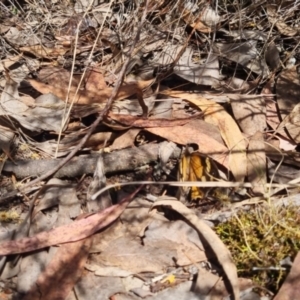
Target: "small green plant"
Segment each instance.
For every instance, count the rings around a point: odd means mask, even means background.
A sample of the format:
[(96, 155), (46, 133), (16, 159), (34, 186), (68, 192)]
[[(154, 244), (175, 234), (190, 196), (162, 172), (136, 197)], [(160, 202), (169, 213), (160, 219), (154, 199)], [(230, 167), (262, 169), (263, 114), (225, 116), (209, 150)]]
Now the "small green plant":
[(300, 217), (299, 208), (292, 206), (281, 208), (277, 208), (271, 205), (266, 204), (247, 211), (242, 211), (238, 213), (225, 223), (219, 224), (216, 228), (217, 233), (230, 250), (237, 267), (239, 276), (250, 278), (257, 284), (273, 292), (276, 292), (284, 280), (287, 272), (279, 263), (286, 257), (294, 258), (300, 248), (300, 233), (299, 229), (300, 221)]

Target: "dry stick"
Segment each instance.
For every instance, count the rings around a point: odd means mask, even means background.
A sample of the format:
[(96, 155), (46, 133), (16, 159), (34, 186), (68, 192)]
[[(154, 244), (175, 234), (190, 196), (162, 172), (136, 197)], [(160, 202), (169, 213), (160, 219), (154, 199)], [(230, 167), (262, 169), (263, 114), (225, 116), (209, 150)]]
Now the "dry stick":
[[(86, 9), (80, 21), (77, 25), (75, 40), (74, 47), (73, 60), (71, 70), (71, 75), (69, 79), (67, 94), (65, 101), (64, 114), (62, 121), (61, 128), (58, 137), (57, 145), (55, 153), (55, 158), (57, 158), (57, 155), (61, 138), (63, 129), (65, 126), (69, 117), (74, 104), (75, 99), (80, 88), (81, 88), (83, 79), (86, 73), (87, 68), (84, 68), (84, 71), (79, 82), (73, 98), (68, 109), (67, 108), (73, 76), (75, 67), (76, 55), (80, 29), (80, 27), (82, 23), (93, 4), (92, 0), (89, 5)], [(101, 25), (97, 36), (88, 58), (88, 62), (90, 62), (96, 45), (98, 41), (104, 22), (108, 14), (112, 1), (110, 1), (108, 9), (104, 17), (104, 19)]]
[[(137, 33), (129, 52), (127, 60), (125, 61), (117, 80), (116, 85), (113, 90), (111, 95), (106, 104), (104, 108), (100, 113), (98, 117), (91, 126), (90, 128), (77, 146), (70, 152), (68, 156), (63, 159), (56, 167), (30, 182), (19, 188), (19, 191), (24, 192), (27, 188), (32, 186), (38, 183), (54, 174), (70, 160), (74, 157), (77, 152), (81, 149), (90, 137), (98, 125), (109, 111), (113, 102), (114, 101), (123, 82), (126, 70), (129, 64), (131, 57), (131, 55), (134, 51), (135, 46), (139, 39), (142, 26), (145, 21), (148, 9), (148, 0), (147, 0), (145, 6), (141, 20), (140, 25), (137, 31)], [(12, 197), (18, 194), (18, 190), (8, 195), (1, 198), (0, 202), (4, 201), (8, 197)]]

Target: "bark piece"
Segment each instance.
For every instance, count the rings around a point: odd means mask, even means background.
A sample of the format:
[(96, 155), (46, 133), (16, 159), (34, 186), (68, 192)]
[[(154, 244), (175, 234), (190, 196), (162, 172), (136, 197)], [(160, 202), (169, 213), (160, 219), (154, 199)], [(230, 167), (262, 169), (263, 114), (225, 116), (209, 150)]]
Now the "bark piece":
[[(119, 151), (103, 154), (104, 164), (104, 170), (106, 174), (109, 173), (127, 171), (133, 170), (142, 165), (145, 165), (158, 159), (159, 148), (160, 144), (147, 144), (137, 148), (124, 149)], [(57, 166), (57, 165), (61, 159), (47, 159), (43, 160), (17, 160), (15, 164), (9, 161), (6, 162), (3, 168), (4, 172), (14, 173), (17, 178), (34, 177), (39, 176)], [(88, 155), (84, 155), (74, 158), (57, 172), (54, 176), (59, 178), (64, 177), (76, 177), (81, 176), (84, 174), (91, 174), (95, 172), (97, 161), (100, 154), (92, 154)], [(172, 158), (180, 158), (180, 149), (176, 148)]]

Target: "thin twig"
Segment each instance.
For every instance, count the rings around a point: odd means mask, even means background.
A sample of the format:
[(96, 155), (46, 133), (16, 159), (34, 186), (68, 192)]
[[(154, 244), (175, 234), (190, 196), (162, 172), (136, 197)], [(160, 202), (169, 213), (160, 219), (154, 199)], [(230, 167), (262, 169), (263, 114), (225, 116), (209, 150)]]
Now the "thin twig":
[[(70, 152), (68, 156), (63, 159), (57, 166), (39, 177), (28, 183), (19, 188), (19, 192), (25, 192), (25, 190), (42, 181), (46, 179), (55, 173), (75, 156), (75, 155), (84, 145), (90, 137), (98, 125), (108, 113), (115, 99), (124, 80), (125, 73), (131, 59), (132, 55), (131, 55), (134, 51), (135, 46), (139, 40), (140, 35), (142, 27), (147, 15), (148, 9), (148, 0), (147, 0), (145, 6), (139, 27), (132, 45), (131, 46), (128, 56), (124, 63), (117, 80), (114, 88), (111, 95), (106, 104), (104, 108), (99, 114), (98, 118), (94, 122), (89, 129), (78, 145)], [(9, 194), (1, 197), (0, 202), (2, 202), (7, 196), (12, 197), (18, 194), (18, 191)]]

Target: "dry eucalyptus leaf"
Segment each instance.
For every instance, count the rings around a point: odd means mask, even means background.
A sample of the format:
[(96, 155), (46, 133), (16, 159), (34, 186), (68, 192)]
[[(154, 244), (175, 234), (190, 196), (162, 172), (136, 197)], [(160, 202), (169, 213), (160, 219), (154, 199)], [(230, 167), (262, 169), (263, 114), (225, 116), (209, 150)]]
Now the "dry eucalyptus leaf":
[(247, 155), (247, 174), (249, 182), (253, 184), (253, 188), (252, 191), (256, 194), (260, 194), (265, 195), (265, 185), (267, 182), (266, 160), (265, 145), (264, 141), (263, 132), (257, 131), (254, 135), (249, 138), (249, 143)]
[(207, 5), (203, 10), (200, 17), (201, 21), (205, 23), (207, 25), (211, 27), (215, 27), (217, 24), (221, 19), (221, 18), (218, 14), (212, 7)]
[(268, 44), (265, 54), (265, 59), (268, 65), (272, 71), (275, 70), (280, 67), (281, 64), (279, 52), (274, 42), (270, 42), (272, 43)]
[(106, 249), (109, 244), (114, 240), (126, 235), (128, 232), (127, 227), (128, 229), (128, 225), (127, 223), (123, 224), (121, 220), (119, 219), (110, 226), (102, 231), (97, 233), (93, 235), (93, 242), (92, 246), (90, 250), (90, 253), (99, 253)]
[(127, 271), (135, 273), (148, 272), (162, 272), (166, 267), (174, 266), (174, 259), (177, 255), (175, 244), (167, 241), (160, 247), (150, 245), (144, 246), (141, 243), (140, 239), (127, 236), (123, 236), (111, 242), (106, 249), (103, 250), (99, 256), (97, 256), (97, 263), (107, 266), (115, 266)]
[(165, 222), (170, 222), (162, 215), (148, 213), (151, 207), (151, 202), (141, 198), (136, 197), (128, 206), (119, 219), (110, 226), (103, 231), (94, 235), (93, 236), (93, 246), (90, 252), (95, 253), (101, 252), (108, 247), (109, 244), (121, 237), (127, 236), (134, 239), (138, 236), (142, 237), (144, 234), (145, 228), (147, 228), (148, 224), (156, 220), (161, 220)]
[(25, 300), (37, 300), (42, 298), (46, 300), (57, 299), (66, 299), (76, 283), (81, 276), (88, 256), (88, 250), (90, 246), (90, 238), (74, 242), (65, 244), (58, 248), (57, 253), (39, 276), (36, 282), (23, 298)]
[[(112, 105), (111, 112), (117, 114), (127, 114), (132, 116), (136, 116), (144, 114), (143, 113), (143, 111), (137, 99), (132, 99), (128, 100), (124, 99), (126, 100), (113, 101), (115, 102)], [(151, 112), (153, 116), (152, 110), (154, 106), (156, 95), (152, 95), (154, 96), (146, 97), (143, 99), (145, 104), (148, 108), (148, 112), (150, 113)]]
[(274, 162), (269, 159), (268, 160), (268, 174), (272, 181), (273, 182), (277, 182), (281, 184), (285, 184), (294, 180), (300, 177), (299, 165), (296, 163), (293, 165), (285, 164), (281, 164), (278, 169), (278, 165), (279, 161), (283, 158), (279, 154), (276, 160), (273, 160), (276, 162)]
[[(168, 249), (171, 244), (177, 252), (176, 259), (177, 265), (182, 266), (189, 265), (198, 262), (207, 260), (203, 245), (199, 239), (197, 231), (192, 228), (187, 224), (183, 221), (179, 220), (171, 222), (167, 222), (162, 220), (153, 220), (148, 226), (145, 232), (143, 241), (145, 246), (158, 247)], [(166, 243), (168, 245), (166, 248)]]
[[(232, 77), (219, 83), (215, 85), (212, 87), (223, 92), (228, 92), (228, 93), (232, 92), (234, 93), (238, 92), (242, 93), (247, 91), (254, 87), (253, 86), (253, 85), (257, 86), (257, 83), (252, 83), (236, 77)], [(225, 93), (222, 98), (227, 97), (227, 101), (220, 101), (220, 95), (216, 95), (213, 100), (218, 103), (227, 102), (229, 102), (228, 96)], [(207, 95), (202, 95), (203, 97), (207, 99), (212, 99)]]
[(0, 34), (3, 35), (7, 32), (8, 32), (8, 30), (12, 27), (10, 25), (0, 24)]
[(201, 63), (197, 63), (193, 62), (194, 51), (191, 47), (187, 47), (177, 63), (174, 68), (174, 73), (190, 82), (195, 83), (199, 85), (213, 85), (219, 82), (223, 78), (220, 74), (219, 67), (219, 62), (216, 55), (211, 55), (205, 60)]
[(166, 43), (163, 47), (162, 51), (158, 53), (154, 60), (156, 64), (161, 65), (163, 66), (172, 64), (175, 60), (180, 51), (180, 48), (178, 44), (172, 45), (174, 44), (168, 43)]
[[(0, 148), (7, 156), (7, 157), (13, 161), (14, 161), (11, 156), (10, 153), (11, 152), (10, 149), (11, 144), (15, 137), (15, 132), (11, 130), (12, 129), (0, 125)], [(2, 168), (1, 169), (2, 171)]]
[(249, 40), (251, 41), (245, 42), (241, 42), (226, 44), (217, 43), (214, 45), (216, 50), (215, 52), (230, 59), (231, 60), (236, 62), (244, 66), (245, 66), (249, 63), (248, 62), (255, 58), (257, 54), (256, 49), (257, 41)]
[(210, 32), (214, 29), (219, 22), (221, 18), (218, 14), (211, 6), (207, 5), (203, 9), (202, 7), (200, 17), (199, 19), (199, 15), (200, 14), (194, 13), (199, 11), (199, 7), (196, 3), (192, 8), (190, 4), (187, 2), (188, 3), (183, 2), (184, 5), (181, 6), (181, 8), (184, 12), (183, 14), (183, 18), (187, 24), (201, 32), (209, 33)]
[(277, 141), (279, 145), (278, 144), (278, 148), (283, 150), (286, 151), (294, 151), (296, 149), (297, 145), (296, 143), (290, 140), (287, 140), (280, 137), (277, 137), (278, 140), (275, 141)]
[(283, 70), (280, 74), (278, 78), (276, 86), (277, 100), (278, 105), (280, 114), (282, 119), (283, 119), (291, 112), (295, 105), (299, 103), (300, 95), (300, 77), (297, 71), (297, 67), (295, 66), (291, 68)]
[[(51, 93), (63, 100), (68, 99), (69, 102), (73, 102), (77, 104), (84, 104), (103, 103), (107, 101), (111, 94), (113, 89), (109, 87), (102, 90), (81, 90), (77, 91), (78, 85), (73, 85), (70, 87), (70, 91), (68, 94), (68, 85), (58, 80), (51, 85), (31, 79), (26, 80), (38, 91), (44, 94)], [(148, 81), (142, 81), (136, 82), (124, 83), (118, 92), (117, 99), (121, 100), (126, 98), (137, 93), (137, 92), (146, 88), (152, 83), (152, 79)]]
[(232, 30), (228, 31), (222, 28), (220, 28), (219, 31), (224, 32), (225, 32), (227, 36), (233, 37), (237, 40), (242, 40), (240, 39), (247, 40), (257, 40), (264, 41), (266, 40), (268, 36), (265, 32), (258, 30)]
[[(81, 208), (76, 193), (75, 187), (71, 186), (60, 180), (56, 179), (51, 179), (48, 183), (50, 186), (41, 197), (32, 215), (31, 236), (45, 230), (49, 230), (55, 226), (58, 226), (71, 223), (73, 218), (77, 217), (80, 213)], [(21, 271), (18, 276), (18, 288), (19, 292), (28, 292), (31, 286), (34, 290), (36, 280), (46, 275), (46, 273), (50, 271), (48, 265), (45, 272), (45, 267), (51, 259), (56, 257), (56, 266), (61, 267), (63, 258), (71, 256), (72, 250), (72, 242), (70, 246), (63, 246), (68, 248), (67, 252), (59, 247), (62, 252), (56, 253), (57, 248), (53, 247), (46, 251), (37, 251), (28, 255), (22, 260)], [(55, 205), (59, 205), (59, 212), (52, 211), (47, 213), (41, 212), (41, 210), (45, 210)], [(48, 221), (52, 219), (50, 215), (56, 215), (52, 223)], [(81, 241), (79, 247), (75, 247), (74, 251), (79, 251)], [(52, 266), (53, 269), (54, 267), (55, 260), (51, 262)], [(76, 267), (73, 266), (72, 271), (76, 272)], [(66, 270), (66, 261), (63, 266)]]
[(285, 118), (280, 124), (277, 130), (276, 131), (281, 134), (284, 134), (285, 129), (292, 138), (295, 143), (300, 143), (300, 105), (299, 103), (294, 106), (294, 107), (290, 114), (285, 117)]
[[(18, 275), (18, 292), (26, 292), (26, 299), (36, 299), (38, 293), (35, 289), (38, 281), (39, 291), (44, 294), (43, 299), (50, 299), (55, 298), (56, 288), (58, 283), (50, 279), (52, 274), (55, 273), (64, 266), (64, 272), (60, 272), (61, 276), (55, 277), (60, 283), (66, 285), (69, 289), (73, 287), (75, 279), (71, 280), (80, 270), (77, 260), (81, 260), (81, 270), (89, 252), (82, 246), (85, 242), (83, 239), (81, 242), (66, 244), (59, 248), (53, 247), (46, 251), (37, 251), (23, 258), (21, 266), (21, 271)], [(71, 223), (73, 218), (77, 217), (80, 213), (81, 209), (79, 201), (77, 198), (75, 187), (69, 185), (58, 179), (51, 179), (49, 182), (50, 187), (45, 192), (39, 200), (38, 207), (34, 210), (33, 214), (31, 230), (31, 236), (44, 230), (49, 230), (53, 227)], [(60, 206), (57, 215), (54, 211), (46, 213), (40, 211), (57, 204)], [(57, 218), (55, 222), (49, 223), (50, 216), (55, 214)], [(64, 281), (67, 277), (69, 278), (66, 282)], [(48, 294), (53, 296), (47, 298)], [(49, 285), (49, 280), (52, 283)], [(66, 292), (66, 287), (63, 292)]]
[(53, 251), (42, 250), (35, 253), (22, 258), (20, 269), (17, 279), (17, 289), (19, 293), (27, 293), (34, 284), (43, 270), (44, 270), (45, 266), (49, 261), (52, 257), (54, 253)]
[[(69, 297), (65, 300), (73, 300), (78, 299), (82, 300), (101, 299), (108, 299), (112, 297), (122, 296), (120, 297), (126, 296), (126, 292), (129, 292), (125, 288), (122, 278), (114, 277), (106, 277), (94, 276), (94, 274), (89, 272), (85, 272), (84, 276), (79, 279), (75, 287), (76, 295), (74, 298), (69, 299)], [(127, 300), (134, 300), (131, 294)]]
[(62, 128), (62, 121), (65, 115), (64, 111), (65, 105), (63, 101), (54, 95), (50, 93), (51, 94), (40, 95), (35, 101), (32, 108), (28, 109), (24, 115), (26, 122), (30, 124), (34, 129), (34, 131), (39, 131), (43, 130), (48, 131), (53, 131), (59, 133)]
[[(246, 142), (238, 126), (231, 116), (228, 114), (222, 106), (210, 100), (208, 100), (196, 94), (192, 94), (178, 91), (165, 91), (164, 94), (168, 93), (169, 96), (178, 97), (185, 99), (197, 106), (204, 112), (204, 117), (206, 122), (217, 127), (230, 152), (227, 158), (229, 169), (231, 170), (237, 181), (243, 181), (247, 173), (246, 168), (247, 163), (246, 152)], [(205, 154), (209, 153), (211, 157), (220, 162), (220, 159), (216, 159), (217, 155), (213, 154), (219, 151), (211, 144), (204, 146), (199, 143), (199, 151)], [(207, 149), (204, 153), (203, 148)]]
[(230, 60), (238, 63), (243, 66), (248, 68), (255, 73), (263, 75), (264, 77), (268, 75), (268, 68), (264, 59), (257, 59), (257, 51), (256, 47), (258, 42), (254, 40), (249, 40), (246, 42), (241, 42), (225, 44), (217, 43), (214, 46), (214, 53), (221, 56), (225, 57)]
[(111, 146), (110, 147), (111, 150), (118, 150), (126, 148), (133, 147), (137, 136), (141, 130), (142, 129), (129, 129), (124, 133), (115, 138)]
[(280, 122), (277, 110), (276, 101), (274, 95), (273, 97), (272, 89), (273, 91), (272, 85), (274, 84), (274, 80), (270, 79), (265, 85), (261, 93), (267, 95), (264, 97), (266, 106), (266, 120), (268, 124), (271, 128), (275, 130), (278, 126)]
[(265, 100), (263, 97), (255, 95), (248, 95), (233, 94), (229, 95), (230, 101), (234, 116), (237, 122), (242, 129), (243, 132), (248, 135), (253, 135), (258, 131), (263, 132), (266, 127), (266, 115)]
[(184, 18), (186, 22), (190, 24), (189, 25), (194, 28), (198, 31), (206, 33), (210, 33), (212, 30), (211, 28), (202, 22), (201, 21), (197, 21), (192, 23), (189, 23), (189, 21)]
[(265, 99), (262, 97), (247, 95), (230, 95), (231, 105), (235, 118), (245, 134), (248, 137), (249, 143), (247, 151), (247, 173), (248, 179), (253, 185), (252, 192), (259, 194), (264, 194), (264, 186), (267, 181), (266, 168), (266, 163), (265, 144), (263, 134), (266, 127), (266, 110)]
[[(67, 70), (63, 68), (55, 67), (44, 67), (46, 68), (42, 68), (38, 74), (38, 80), (41, 82), (51, 86), (61, 86), (67, 88), (69, 84), (70, 76), (71, 78), (71, 73)], [(72, 78), (71, 85), (74, 86), (78, 86), (80, 81), (77, 77), (73, 76)]]
[(294, 142), (299, 143), (300, 139), (299, 132), (299, 127), (300, 123), (299, 116), (300, 110), (299, 110), (300, 88), (300, 77), (295, 66), (292, 68), (283, 70), (280, 75), (278, 79), (276, 88), (277, 94), (277, 102), (279, 109), (279, 111), (282, 121), (275, 131), (288, 138), (288, 139), (292, 138)]
[(59, 179), (53, 178), (47, 183), (56, 186), (48, 187), (47, 189), (41, 196), (35, 206), (33, 211), (33, 215), (35, 215), (39, 212), (50, 208), (59, 204), (59, 194), (61, 193), (61, 189), (63, 186), (63, 182)]
[(199, 146), (199, 150), (202, 154), (206, 154), (223, 165), (227, 168), (229, 168), (228, 158), (227, 154), (228, 150), (224, 144), (216, 126), (207, 123), (199, 119), (195, 119), (182, 126), (167, 127), (163, 127), (147, 128), (147, 131), (162, 137), (173, 142), (178, 144), (185, 145), (190, 143), (194, 143)]
[(1, 96), (1, 102), (0, 115), (5, 116), (9, 116), (12, 120), (16, 120), (24, 127), (34, 132), (41, 132), (42, 130), (46, 130), (59, 132), (61, 128), (61, 122), (63, 115), (64, 103), (59, 99), (53, 95), (43, 95), (39, 97), (34, 101), (32, 98), (26, 97), (20, 97), (18, 90), (20, 78), (17, 81), (12, 79), (8, 73), (6, 76), (6, 84)]
[(7, 33), (4, 36), (9, 42), (13, 44), (18, 46), (22, 44), (23, 44), (22, 37), (22, 35), (20, 31), (15, 27), (11, 27)]
[(0, 72), (2, 72), (6, 69), (4, 68), (8, 69), (11, 68), (9, 67), (15, 64), (15, 63), (19, 62), (23, 55), (21, 54), (13, 56), (6, 56), (6, 58), (0, 61)]
[(85, 83), (86, 81), (85, 88), (89, 90), (93, 89), (95, 90), (99, 90), (107, 88), (107, 83), (106, 85), (105, 79), (100, 69), (96, 67), (92, 67), (94, 68), (89, 69), (84, 79)]
[(25, 46), (20, 48), (21, 51), (30, 53), (34, 55), (39, 58), (45, 58), (47, 59), (52, 58), (56, 58), (65, 54), (68, 50), (67, 48), (57, 48), (59, 47), (53, 48), (48, 48), (42, 45), (34, 45), (32, 46)]
[(171, 99), (160, 99), (158, 100), (157, 100), (154, 107), (151, 111), (151, 114), (157, 118), (171, 119), (173, 115), (174, 119), (175, 118), (173, 114), (174, 112), (172, 108), (174, 101)]
[(175, 198), (162, 196), (159, 200), (154, 203), (153, 208), (155, 208), (158, 206), (166, 206), (171, 208), (181, 214), (192, 226), (199, 234), (209, 245), (221, 266), (226, 276), (229, 281), (232, 288), (234, 299), (237, 300), (239, 299), (239, 286), (238, 281), (237, 270), (229, 251), (213, 230), (201, 220), (197, 216), (193, 211), (189, 209)]
[(267, 15), (268, 19), (271, 23), (275, 23), (275, 25), (281, 34), (291, 37), (296, 35), (299, 31), (296, 29), (288, 25), (282, 20), (280, 15), (277, 12), (274, 5), (272, 4), (266, 6)]
[(59, 244), (77, 241), (88, 237), (107, 226), (117, 219), (126, 207), (132, 198), (138, 190), (119, 203), (110, 207), (103, 211), (90, 215), (83, 219), (77, 220), (69, 224), (55, 228), (49, 231), (41, 232), (29, 238), (23, 238), (16, 240), (3, 242), (0, 249), (0, 255), (8, 255), (34, 251), (40, 249)]

